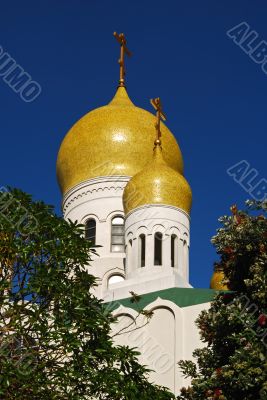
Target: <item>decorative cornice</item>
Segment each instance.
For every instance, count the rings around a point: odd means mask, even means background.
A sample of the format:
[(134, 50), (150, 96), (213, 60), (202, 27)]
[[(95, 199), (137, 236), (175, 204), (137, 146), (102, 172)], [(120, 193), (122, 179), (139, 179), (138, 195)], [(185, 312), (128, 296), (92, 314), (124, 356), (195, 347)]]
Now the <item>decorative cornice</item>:
[[(108, 176), (106, 177), (102, 177), (91, 179), (87, 181), (82, 182), (70, 190), (64, 195), (62, 203), (62, 208), (64, 214), (70, 206), (77, 200), (92, 194), (102, 192), (100, 193), (107, 192), (123, 192), (124, 189), (130, 177), (122, 176)], [(98, 186), (102, 184), (104, 186)]]
[(126, 216), (127, 219), (130, 215), (131, 215), (143, 209), (159, 208), (163, 207), (162, 208), (174, 209), (172, 210), (178, 211), (183, 214), (190, 220), (190, 215), (187, 213), (182, 209), (171, 205), (159, 204), (148, 204), (136, 208), (130, 211)]

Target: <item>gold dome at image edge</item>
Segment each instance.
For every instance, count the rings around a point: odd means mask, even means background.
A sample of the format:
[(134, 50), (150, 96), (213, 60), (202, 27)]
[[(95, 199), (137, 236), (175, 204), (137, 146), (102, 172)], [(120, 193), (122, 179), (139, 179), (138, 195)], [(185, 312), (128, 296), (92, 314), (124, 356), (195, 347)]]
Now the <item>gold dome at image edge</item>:
[(210, 282), (210, 288), (214, 290), (229, 290), (227, 285), (222, 282), (224, 279), (225, 278), (224, 273), (223, 271), (214, 271)]
[[(76, 185), (88, 179), (100, 176), (117, 175), (132, 176), (139, 172), (151, 158), (153, 152), (152, 145), (155, 135), (155, 116), (147, 111), (137, 107), (130, 100), (124, 87), (120, 87), (112, 101), (107, 105), (91, 111), (79, 120), (70, 130), (62, 142), (58, 155), (57, 164), (57, 175), (59, 184), (63, 194)], [(178, 172), (183, 173), (183, 161), (181, 152), (175, 138), (166, 126), (162, 123), (162, 140), (164, 157), (168, 165)]]
[(124, 190), (123, 198), (123, 202), (125, 214), (127, 214), (135, 208), (145, 205), (153, 204), (170, 205), (180, 208), (189, 214), (191, 209), (192, 199), (192, 194), (191, 189), (187, 181), (180, 173), (169, 167), (162, 157), (162, 151), (158, 146), (154, 152), (152, 161), (145, 166), (143, 170), (136, 175), (129, 181)]

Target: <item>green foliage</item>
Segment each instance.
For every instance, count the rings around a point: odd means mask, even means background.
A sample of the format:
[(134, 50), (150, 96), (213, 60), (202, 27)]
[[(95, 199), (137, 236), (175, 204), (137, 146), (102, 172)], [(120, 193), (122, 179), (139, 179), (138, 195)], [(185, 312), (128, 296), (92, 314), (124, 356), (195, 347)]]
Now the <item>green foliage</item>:
[(91, 292), (97, 281), (88, 271), (92, 253), (96, 251), (83, 237), (83, 226), (71, 222), (67, 222), (54, 214), (52, 207), (40, 202), (33, 202), (31, 197), (18, 190), (0, 191), (0, 395), (1, 399), (33, 400), (92, 399), (110, 400), (153, 399), (171, 399), (172, 395), (167, 390), (150, 384), (147, 380), (147, 369), (139, 364), (137, 360), (138, 353), (126, 347), (113, 345), (110, 335), (110, 325), (115, 322), (113, 316)]
[(184, 374), (192, 378), (192, 382), (189, 388), (183, 388), (178, 399), (183, 400), (188, 399), (192, 400), (203, 399), (216, 400), (250, 400), (267, 399), (267, 270), (267, 224), (266, 215), (267, 203), (248, 201), (246, 211), (238, 211), (236, 206), (231, 207), (232, 215), (223, 217), (219, 220), (223, 225), (212, 240), (221, 259), (215, 267), (223, 270), (230, 292), (218, 293), (208, 312), (203, 310), (196, 322), (201, 334), (202, 341), (207, 345), (203, 348), (195, 350), (194, 355), (196, 363), (189, 361), (183, 361), (179, 363)]

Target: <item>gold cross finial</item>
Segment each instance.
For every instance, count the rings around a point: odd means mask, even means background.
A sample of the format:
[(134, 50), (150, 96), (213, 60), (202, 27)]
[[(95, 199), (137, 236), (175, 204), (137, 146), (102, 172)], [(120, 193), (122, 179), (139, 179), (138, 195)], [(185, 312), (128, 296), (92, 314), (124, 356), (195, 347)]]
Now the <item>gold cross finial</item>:
[(160, 98), (157, 98), (149, 100), (156, 111), (156, 124), (155, 122), (156, 134), (157, 134), (155, 142), (154, 141), (155, 146), (161, 146), (161, 135), (160, 124), (161, 120), (165, 121), (166, 119), (166, 117), (162, 110), (162, 106), (161, 103)]
[(125, 60), (124, 62), (125, 53), (129, 56), (131, 56), (131, 53), (126, 46), (126, 39), (124, 33), (117, 34), (119, 33), (115, 32), (114, 33), (114, 37), (116, 38), (120, 45), (120, 58), (118, 61), (118, 62), (120, 66), (120, 73), (119, 86), (125, 87)]

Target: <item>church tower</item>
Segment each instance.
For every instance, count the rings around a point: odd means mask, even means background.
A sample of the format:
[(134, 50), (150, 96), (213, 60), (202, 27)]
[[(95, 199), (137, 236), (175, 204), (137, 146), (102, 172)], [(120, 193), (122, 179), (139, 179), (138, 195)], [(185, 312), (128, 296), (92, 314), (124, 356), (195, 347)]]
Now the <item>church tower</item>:
[(130, 290), (141, 294), (174, 287), (189, 287), (189, 243), (190, 235), (189, 218), (192, 196), (190, 187), (181, 173), (167, 165), (164, 159), (161, 138), (161, 119), (165, 118), (161, 108), (160, 98), (150, 101), (157, 111), (157, 117), (155, 126), (157, 138), (154, 142), (154, 149), (149, 158), (144, 168), (130, 179), (123, 192), (123, 203), (125, 218), (126, 280), (114, 286), (110, 287), (109, 300), (128, 297)]
[[(166, 119), (159, 98), (151, 101), (157, 116), (134, 105), (127, 93), (125, 85), (125, 55), (129, 55), (124, 34), (114, 34), (120, 45), (120, 76), (118, 89), (110, 103), (89, 112), (73, 125), (61, 144), (57, 161), (57, 175), (63, 198), (62, 204), (64, 217), (85, 225), (85, 238), (97, 246), (97, 252), (88, 268), (89, 272), (98, 278), (99, 285), (95, 288), (95, 295), (111, 305), (114, 313), (118, 318), (120, 328), (116, 325), (115, 330), (130, 326), (137, 328), (132, 331), (127, 330), (115, 339), (118, 343), (138, 348), (141, 354), (140, 361), (152, 369), (150, 378), (157, 383), (168, 387), (175, 393), (188, 382), (180, 375), (177, 362), (182, 359), (190, 359), (193, 350), (201, 345), (194, 322), (200, 311), (209, 307), (214, 291), (207, 289), (193, 289), (189, 282), (190, 213), (192, 197), (191, 190), (183, 174), (183, 158), (178, 144), (174, 136), (162, 121)], [(148, 325), (140, 312), (140, 308), (154, 314)], [(141, 305), (131, 302), (131, 291), (141, 296)]]

